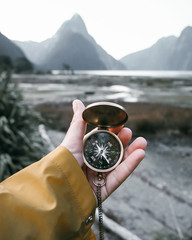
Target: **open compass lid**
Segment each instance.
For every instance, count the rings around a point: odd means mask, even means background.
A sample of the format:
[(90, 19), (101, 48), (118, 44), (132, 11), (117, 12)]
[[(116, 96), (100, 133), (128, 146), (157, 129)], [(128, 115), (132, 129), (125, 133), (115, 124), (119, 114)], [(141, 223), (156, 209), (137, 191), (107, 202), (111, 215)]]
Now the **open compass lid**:
[(109, 102), (97, 102), (92, 104), (91, 104), (86, 107), (83, 113), (83, 119), (88, 123), (94, 126), (99, 127), (108, 127), (106, 128), (113, 127), (117, 127), (123, 125), (128, 119), (128, 115), (125, 109), (121, 106), (117, 104)]

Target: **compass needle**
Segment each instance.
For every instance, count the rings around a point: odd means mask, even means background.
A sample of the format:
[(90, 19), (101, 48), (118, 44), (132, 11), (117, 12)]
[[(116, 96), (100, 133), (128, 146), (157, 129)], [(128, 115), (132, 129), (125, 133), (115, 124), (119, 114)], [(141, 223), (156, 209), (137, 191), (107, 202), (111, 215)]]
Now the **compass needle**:
[(107, 158), (103, 153), (102, 156), (105, 160), (105, 162), (106, 160), (109, 165), (109, 160)]

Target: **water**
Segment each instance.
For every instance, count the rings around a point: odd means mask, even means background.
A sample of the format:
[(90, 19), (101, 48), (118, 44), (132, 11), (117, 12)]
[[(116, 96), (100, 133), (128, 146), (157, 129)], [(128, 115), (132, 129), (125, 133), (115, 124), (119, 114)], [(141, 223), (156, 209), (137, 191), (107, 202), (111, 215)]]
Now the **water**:
[[(98, 71), (100, 70), (95, 71), (91, 71), (77, 70), (73, 72), (76, 74), (82, 75), (81, 74), (89, 75), (108, 76), (132, 76), (145, 77), (149, 77), (172, 78), (191, 78), (192, 80), (192, 71), (137, 71), (130, 71), (116, 70)], [(58, 74), (59, 71), (54, 71), (55, 74)]]
[(98, 101), (106, 101), (141, 102), (148, 102), (174, 105), (184, 107), (192, 107), (192, 71), (75, 71), (73, 75), (61, 74), (61, 71), (53, 71), (54, 74), (42, 75), (13, 75), (13, 79), (18, 82), (24, 93), (24, 95), (27, 101), (37, 103), (41, 102), (54, 101), (61, 102), (63, 101), (70, 102), (77, 98), (81, 99), (83, 101), (87, 101), (91, 102)]
[[(163, 78), (187, 78), (192, 79), (192, 71), (146, 71), (140, 70), (135, 71), (121, 70), (81, 70), (76, 70), (75, 69), (74, 74), (79, 75), (87, 75), (106, 76), (132, 76), (137, 77), (149, 77), (156, 78), (154, 77)], [(54, 74), (56, 75), (64, 73), (64, 71), (58, 70), (54, 70), (53, 73)]]

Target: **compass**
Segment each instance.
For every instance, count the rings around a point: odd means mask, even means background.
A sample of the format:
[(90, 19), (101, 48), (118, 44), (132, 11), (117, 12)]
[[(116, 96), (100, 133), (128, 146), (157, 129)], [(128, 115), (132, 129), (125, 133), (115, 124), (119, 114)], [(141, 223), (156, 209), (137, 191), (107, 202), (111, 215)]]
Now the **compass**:
[(83, 118), (87, 123), (92, 125), (98, 129), (89, 132), (84, 138), (84, 143), (83, 156), (85, 164), (91, 169), (97, 172), (107, 172), (113, 170), (121, 161), (123, 157), (123, 146), (120, 140), (117, 135), (107, 129), (112, 128), (120, 126), (124, 124), (128, 120), (128, 116), (124, 108), (117, 104), (109, 102), (97, 102), (87, 106), (83, 113)]

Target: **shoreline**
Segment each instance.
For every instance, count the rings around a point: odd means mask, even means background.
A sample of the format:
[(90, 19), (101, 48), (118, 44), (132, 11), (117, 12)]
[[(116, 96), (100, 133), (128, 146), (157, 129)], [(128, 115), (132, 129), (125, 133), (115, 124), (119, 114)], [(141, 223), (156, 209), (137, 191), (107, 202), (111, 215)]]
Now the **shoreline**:
[(17, 75), (12, 77), (12, 81), (18, 84), (20, 89), (23, 91), (24, 97), (27, 102), (37, 104), (50, 101), (53, 102), (71, 102), (76, 98), (78, 98), (85, 102), (110, 101), (116, 101), (128, 103), (133, 102), (155, 103), (166, 104), (176, 106), (192, 108), (192, 77), (186, 79), (178, 76), (177, 78), (168, 76), (163, 77), (159, 76), (121, 76), (77, 75), (52, 75)]

